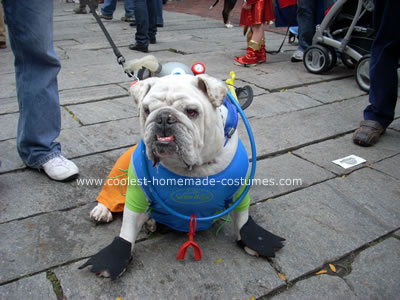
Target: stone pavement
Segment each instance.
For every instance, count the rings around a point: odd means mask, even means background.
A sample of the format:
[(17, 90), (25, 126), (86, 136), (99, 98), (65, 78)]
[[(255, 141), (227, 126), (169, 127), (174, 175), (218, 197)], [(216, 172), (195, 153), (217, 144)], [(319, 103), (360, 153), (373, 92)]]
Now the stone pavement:
[[(178, 61), (190, 65), (200, 60), (206, 65), (207, 73), (225, 80), (231, 71), (236, 71), (237, 86), (252, 85), (255, 95), (254, 102), (246, 112), (255, 134), (257, 149), (257, 178), (268, 179), (271, 184), (253, 187), (251, 213), (256, 221), (269, 230), (286, 238), (285, 246), (272, 260), (247, 256), (235, 243), (231, 224), (226, 225), (215, 235), (221, 221), (207, 231), (195, 235), (203, 251), (203, 260), (196, 262), (190, 252), (185, 261), (177, 261), (175, 257), (180, 246), (188, 238), (185, 234), (173, 232), (150, 236), (141, 233), (133, 262), (123, 276), (114, 282), (96, 277), (87, 270), (77, 270), (78, 266), (109, 243), (119, 232), (121, 216), (110, 224), (97, 225), (89, 220), (88, 214), (101, 187), (94, 185), (83, 186), (78, 183), (56, 183), (36, 171), (25, 168), (16, 151), (15, 141), (18, 113), (11, 49), (0, 50), (0, 188), (0, 299), (214, 299), (337, 299), (399, 299), (400, 289), (400, 129), (399, 110), (396, 119), (376, 147), (364, 148), (352, 144), (351, 135), (362, 117), (362, 111), (368, 102), (367, 95), (358, 88), (351, 70), (339, 65), (325, 75), (314, 75), (307, 72), (302, 64), (292, 64), (289, 57), (296, 47), (286, 43), (281, 54), (268, 56), (268, 62), (253, 68), (233, 66), (233, 57), (244, 53), (245, 44), (241, 28), (225, 29), (220, 18), (214, 19), (170, 11), (184, 1), (169, 2), (165, 7), (165, 27), (159, 30), (156, 45), (151, 45), (150, 50), (161, 62)], [(54, 22), (56, 48), (62, 63), (59, 84), (63, 120), (60, 141), (66, 156), (72, 158), (81, 168), (80, 179), (103, 179), (121, 153), (139, 140), (139, 130), (135, 108), (127, 93), (130, 81), (116, 62), (111, 49), (91, 15), (76, 15), (71, 12), (75, 5), (56, 1)], [(106, 22), (106, 26), (127, 60), (145, 55), (126, 48), (133, 40), (134, 29), (119, 20), (123, 10), (120, 1), (114, 20)], [(331, 162), (354, 153), (368, 161), (364, 164), (345, 170)], [(267, 50), (276, 50), (284, 37), (279, 33), (267, 32)], [(247, 144), (247, 138), (242, 125), (241, 134)], [(214, 9), (221, 11), (221, 3)]]

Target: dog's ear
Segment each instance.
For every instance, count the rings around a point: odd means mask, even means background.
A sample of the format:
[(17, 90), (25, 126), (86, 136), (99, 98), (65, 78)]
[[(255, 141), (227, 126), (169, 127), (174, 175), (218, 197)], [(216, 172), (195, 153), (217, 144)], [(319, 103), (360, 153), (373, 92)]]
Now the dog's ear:
[(151, 77), (146, 79), (142, 81), (140, 81), (130, 87), (129, 92), (138, 107), (140, 104), (151, 88), (158, 79), (159, 78), (155, 78)]
[(199, 89), (203, 91), (208, 97), (212, 105), (215, 107), (222, 105), (226, 97), (227, 93), (227, 87), (222, 81), (205, 74), (201, 74), (196, 76), (195, 77), (197, 81), (197, 85)]

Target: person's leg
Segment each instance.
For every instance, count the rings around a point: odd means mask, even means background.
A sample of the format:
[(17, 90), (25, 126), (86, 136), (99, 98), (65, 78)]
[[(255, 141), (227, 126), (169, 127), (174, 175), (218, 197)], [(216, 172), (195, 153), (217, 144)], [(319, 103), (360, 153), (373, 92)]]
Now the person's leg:
[(148, 46), (149, 42), (148, 38), (149, 28), (149, 18), (148, 13), (147, 0), (135, 0), (135, 10), (136, 28), (136, 32), (135, 36), (136, 44), (132, 44), (128, 47), (132, 50), (136, 50), (144, 52), (148, 52)]
[(393, 28), (399, 28), (400, 24), (400, 19), (392, 12), (400, 10), (400, 2), (396, 1), (375, 1), (374, 20), (375, 38), (371, 49), (370, 70), (370, 87), (369, 100), (370, 104), (364, 111), (364, 121), (360, 122), (360, 127), (356, 130), (353, 136), (353, 142), (363, 146), (371, 146), (375, 144), (393, 120), (397, 100), (398, 84), (397, 69), (400, 56), (400, 38), (397, 31)]
[(10, 43), (15, 56), (15, 66), (17, 93), (20, 113), (18, 125), (17, 148), (22, 160), (30, 167), (38, 168), (52, 158), (59, 155), (61, 150), (60, 144), (55, 141), (61, 131), (61, 120), (58, 91), (57, 76), (60, 69), (60, 63), (53, 47), (53, 0), (22, 0), (18, 1), (10, 0), (4, 0), (3, 4), (9, 31)]
[(298, 37), (299, 43), (299, 47), (298, 45), (299, 50), (304, 51), (311, 45), (312, 41), (315, 31), (315, 18), (316, 0), (298, 0), (298, 9), (297, 13), (298, 29), (299, 33)]
[(102, 8), (101, 9), (101, 14), (104, 16), (113, 18), (112, 17), (114, 12), (115, 12), (117, 4), (117, 0), (104, 0), (104, 3)]
[(243, 56), (234, 58), (235, 64), (243, 66), (254, 66), (258, 63), (265, 62), (265, 50), (264, 53), (264, 57), (261, 57), (260, 51), (265, 48), (261, 46), (264, 39), (264, 24), (255, 24), (251, 26), (252, 32), (251, 40), (248, 42), (248, 46), (246, 50), (246, 54)]
[(135, 14), (135, 0), (126, 0), (124, 1), (125, 17), (131, 17), (133, 18)]
[(377, 1), (375, 8), (377, 12), (375, 23), (375, 39), (371, 50), (370, 69), (370, 90), (369, 97), (370, 105), (364, 111), (364, 119), (377, 121), (385, 128), (393, 121), (398, 89), (397, 90), (398, 82), (397, 69), (400, 56), (400, 39), (398, 31), (393, 28), (400, 28), (400, 19), (391, 12), (400, 10), (400, 1)]
[(158, 0), (147, 0), (147, 6), (149, 21), (148, 36), (150, 43), (154, 44), (156, 40), (157, 26), (157, 4)]
[(163, 27), (164, 22), (163, 19), (163, 0), (157, 0), (157, 17), (156, 21), (157, 27)]
[(86, 8), (86, 4), (87, 0), (80, 0), (79, 2), (79, 6), (74, 9), (73, 11), (77, 14), (85, 14), (87, 13)]

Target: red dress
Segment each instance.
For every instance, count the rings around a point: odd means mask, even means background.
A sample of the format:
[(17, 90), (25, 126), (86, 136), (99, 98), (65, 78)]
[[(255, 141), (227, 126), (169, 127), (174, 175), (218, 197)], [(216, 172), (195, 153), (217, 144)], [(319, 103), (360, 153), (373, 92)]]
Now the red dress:
[(241, 26), (250, 26), (258, 24), (262, 24), (266, 22), (275, 20), (274, 9), (274, 5), (272, 0), (248, 0), (247, 3), (248, 5), (252, 5), (251, 9), (245, 10), (247, 9), (242, 8), (241, 12), (240, 23)]

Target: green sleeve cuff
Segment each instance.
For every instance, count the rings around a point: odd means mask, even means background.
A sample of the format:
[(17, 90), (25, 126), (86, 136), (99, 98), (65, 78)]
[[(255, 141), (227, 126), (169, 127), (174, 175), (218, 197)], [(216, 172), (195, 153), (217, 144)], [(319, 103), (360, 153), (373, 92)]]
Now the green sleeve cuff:
[[(240, 203), (234, 210), (235, 211), (243, 211), (248, 209), (250, 205), (250, 199), (249, 192), (247, 192), (247, 193)], [(233, 203), (236, 202), (246, 187), (246, 184), (244, 184), (240, 189), (234, 196), (233, 201)], [(249, 178), (250, 177), (246, 178), (249, 179)]]

